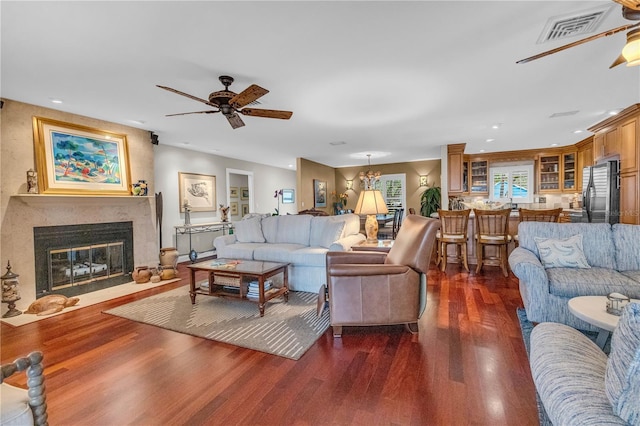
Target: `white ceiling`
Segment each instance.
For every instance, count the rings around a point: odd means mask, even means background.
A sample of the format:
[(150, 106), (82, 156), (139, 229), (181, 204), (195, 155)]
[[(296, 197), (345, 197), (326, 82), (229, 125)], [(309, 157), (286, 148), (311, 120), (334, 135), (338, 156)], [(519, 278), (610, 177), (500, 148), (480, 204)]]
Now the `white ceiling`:
[[(154, 131), (163, 144), (286, 168), (299, 156), (334, 167), (365, 164), (365, 153), (375, 152), (388, 154), (371, 162), (375, 164), (440, 158), (440, 145), (467, 142), (467, 153), (488, 152), (572, 144), (589, 136), (585, 128), (606, 118), (609, 111), (640, 102), (640, 67), (608, 68), (626, 43), (624, 33), (600, 39), (526, 64), (515, 64), (516, 60), (577, 40), (582, 36), (545, 44), (535, 44), (550, 17), (583, 11), (604, 5), (613, 8), (604, 21), (589, 35), (628, 23), (622, 18), (620, 6), (610, 1), (382, 1), (186, 2), (174, 1), (110, 2), (18, 2), (0, 1), (1, 25), (1, 96)], [(155, 87), (163, 84), (202, 98), (223, 87), (217, 77), (226, 73), (237, 79), (230, 89), (238, 93), (253, 82), (270, 90), (257, 108), (293, 110), (291, 121), (243, 116), (246, 126), (234, 131), (220, 114), (198, 114), (166, 118), (164, 114), (207, 110), (207, 106)], [(575, 115), (551, 118), (551, 114), (578, 111)], [(52, 99), (62, 99), (62, 105), (51, 104)]]

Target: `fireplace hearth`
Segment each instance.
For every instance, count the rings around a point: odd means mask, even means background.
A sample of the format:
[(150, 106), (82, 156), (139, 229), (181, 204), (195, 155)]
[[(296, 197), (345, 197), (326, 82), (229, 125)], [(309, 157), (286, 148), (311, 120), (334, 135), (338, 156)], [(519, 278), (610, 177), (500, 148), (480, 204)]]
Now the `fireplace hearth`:
[(111, 222), (109, 223), (39, 227), (34, 227), (35, 271), (36, 281), (36, 298), (51, 294), (61, 294), (67, 296), (75, 296), (130, 282), (133, 269), (133, 222)]

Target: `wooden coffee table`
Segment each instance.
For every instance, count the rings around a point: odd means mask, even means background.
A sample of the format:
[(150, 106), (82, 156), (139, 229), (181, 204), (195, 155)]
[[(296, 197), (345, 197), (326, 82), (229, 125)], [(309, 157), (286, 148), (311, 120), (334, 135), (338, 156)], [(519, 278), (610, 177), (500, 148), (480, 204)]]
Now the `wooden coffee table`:
[[(284, 300), (288, 303), (288, 263), (281, 263), (243, 260), (239, 261), (228, 259), (215, 259), (186, 266), (190, 269), (190, 296), (193, 305), (197, 294), (235, 298), (258, 303), (261, 317), (264, 316), (266, 302), (276, 297), (283, 296)], [(283, 274), (283, 282), (281, 287), (273, 287), (265, 292), (264, 284), (267, 279), (279, 274)], [(247, 297), (249, 281), (258, 281), (258, 298)], [(207, 271), (209, 280), (198, 285), (196, 281), (196, 271)]]

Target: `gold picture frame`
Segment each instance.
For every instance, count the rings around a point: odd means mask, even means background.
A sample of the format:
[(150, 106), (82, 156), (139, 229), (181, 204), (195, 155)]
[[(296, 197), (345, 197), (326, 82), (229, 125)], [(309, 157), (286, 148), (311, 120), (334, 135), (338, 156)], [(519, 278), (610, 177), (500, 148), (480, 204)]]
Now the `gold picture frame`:
[(242, 204), (241, 207), (242, 211), (242, 215), (243, 217), (248, 214), (249, 214), (249, 204)]
[(237, 216), (238, 214), (238, 202), (231, 202), (230, 205), (230, 214), (233, 216)]
[(249, 198), (249, 188), (247, 187), (241, 187), (240, 190), (240, 199), (243, 200), (248, 200)]
[(38, 183), (41, 193), (50, 194), (98, 195), (131, 195), (131, 182), (127, 135), (41, 117), (33, 117), (34, 148), (38, 173)]
[(230, 194), (229, 195), (230, 198), (237, 199), (238, 197), (238, 187), (230, 187), (229, 190)]
[(205, 212), (216, 211), (216, 176), (194, 173), (179, 172), (179, 196), (180, 212), (183, 213), (185, 202), (189, 204), (192, 212)]

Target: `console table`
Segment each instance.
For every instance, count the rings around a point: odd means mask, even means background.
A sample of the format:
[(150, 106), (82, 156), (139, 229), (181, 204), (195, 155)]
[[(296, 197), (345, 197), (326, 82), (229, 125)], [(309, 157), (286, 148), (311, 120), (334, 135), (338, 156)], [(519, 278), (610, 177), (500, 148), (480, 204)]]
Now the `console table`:
[[(178, 237), (181, 235), (188, 235), (189, 247), (188, 255), (192, 263), (197, 259), (198, 253), (197, 251), (193, 249), (192, 242), (192, 237), (194, 234), (198, 234), (221, 231), (224, 236), (233, 225), (229, 222), (213, 222), (211, 223), (205, 223), (186, 225), (180, 225), (174, 226), (176, 239), (176, 247), (178, 247)], [(213, 249), (213, 244), (210, 245)]]

